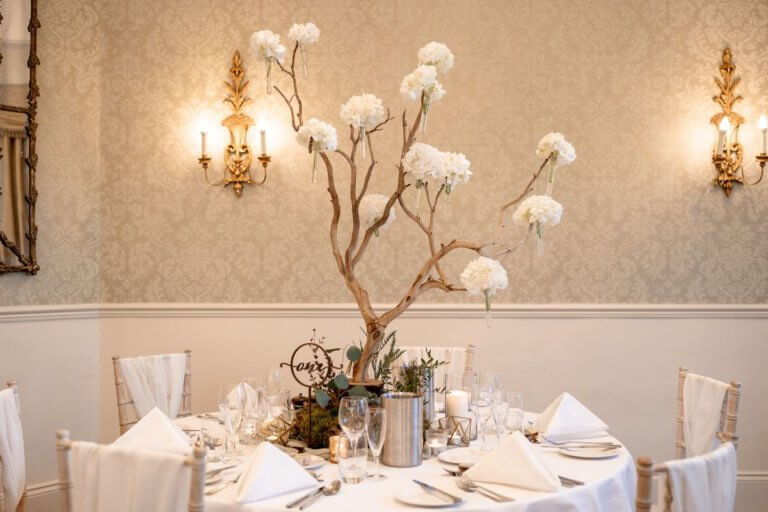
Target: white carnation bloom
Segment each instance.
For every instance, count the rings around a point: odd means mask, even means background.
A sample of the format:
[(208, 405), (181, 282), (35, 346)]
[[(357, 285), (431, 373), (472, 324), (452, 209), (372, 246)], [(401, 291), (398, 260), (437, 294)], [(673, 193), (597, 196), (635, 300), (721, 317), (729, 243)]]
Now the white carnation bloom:
[(441, 99), (445, 95), (445, 91), (442, 86), (437, 80), (437, 70), (435, 66), (429, 65), (420, 65), (411, 73), (405, 76), (400, 87), (400, 91), (405, 99), (418, 100), (421, 96), (423, 91), (427, 97), (427, 101), (436, 101)]
[(559, 224), (563, 213), (563, 206), (549, 196), (543, 195), (534, 195), (525, 199), (513, 214), (513, 222), (516, 224), (526, 226), (538, 223), (542, 225), (548, 224), (553, 226)]
[(576, 158), (575, 148), (567, 141), (561, 133), (557, 132), (553, 132), (546, 135), (540, 140), (537, 147), (536, 154), (541, 157), (548, 157), (551, 153), (556, 153), (555, 167), (566, 166), (572, 163)]
[(409, 150), (403, 158), (402, 163), (405, 172), (409, 175), (410, 179), (423, 183), (429, 178), (436, 179), (444, 179), (444, 171), (443, 160), (440, 152), (434, 147), (424, 143), (416, 143), (412, 144)]
[(250, 41), (251, 53), (255, 58), (264, 60), (275, 59), (281, 64), (284, 60), (286, 49), (280, 42), (280, 36), (274, 33), (270, 30), (262, 30), (253, 33)]
[(382, 104), (382, 100), (371, 94), (364, 93), (360, 95), (352, 96), (346, 103), (341, 106), (340, 116), (345, 123), (356, 128), (362, 128), (367, 131), (373, 128), (385, 120), (385, 112)]
[(458, 183), (467, 183), (472, 175), (470, 168), (470, 162), (463, 153), (442, 152), (441, 157), (443, 165), (443, 169), (442, 174), (445, 176), (446, 190), (449, 194)]
[(300, 46), (304, 46), (318, 42), (320, 32), (317, 26), (310, 22), (303, 24), (294, 23), (289, 30), (288, 35), (289, 38), (297, 42)]
[(297, 141), (302, 145), (306, 147), (309, 145), (310, 139), (313, 141), (313, 150), (317, 149), (322, 152), (335, 150), (337, 146), (337, 133), (334, 127), (327, 123), (314, 118), (312, 118), (306, 121), (298, 131), (297, 136)]
[(489, 296), (495, 294), (496, 291), (505, 289), (508, 285), (508, 279), (506, 271), (497, 260), (481, 256), (469, 263), (462, 273), (460, 277), (461, 282), (470, 294), (475, 295), (484, 295)]
[(445, 44), (436, 42), (433, 41), (421, 48), (418, 52), (419, 65), (430, 65), (435, 66), (437, 71), (441, 73), (444, 73), (448, 71), (453, 67), (454, 61), (454, 56), (450, 50)]
[[(366, 194), (359, 203), (360, 218), (365, 228), (367, 229), (374, 225), (383, 215), (385, 207), (390, 197), (380, 194)], [(384, 230), (395, 220), (395, 209), (391, 207), (387, 220), (377, 229)]]

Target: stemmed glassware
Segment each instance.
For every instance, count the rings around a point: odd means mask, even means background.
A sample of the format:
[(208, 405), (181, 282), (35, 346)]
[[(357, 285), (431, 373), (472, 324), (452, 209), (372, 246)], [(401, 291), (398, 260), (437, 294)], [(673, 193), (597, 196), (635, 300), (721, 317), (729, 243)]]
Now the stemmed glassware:
[(519, 392), (509, 392), (507, 395), (507, 399), (509, 406), (509, 411), (507, 425), (510, 431), (520, 431), (521, 433), (525, 433), (524, 419), (524, 412), (523, 395)]
[(238, 440), (237, 433), (243, 418), (243, 413), (245, 406), (245, 389), (242, 382), (238, 382), (224, 385), (220, 387), (218, 397), (218, 402), (220, 418), (224, 423), (226, 432), (225, 447), (225, 455), (221, 460), (226, 463), (242, 461), (241, 453), (237, 451), (237, 444)]
[[(367, 416), (367, 397), (346, 396), (340, 400), (339, 411), (339, 424), (349, 441), (349, 453), (340, 454), (340, 469), (344, 480), (349, 483), (353, 483), (361, 481), (365, 474), (365, 461), (362, 457), (358, 457), (360, 440), (366, 430)], [(341, 465), (341, 458), (345, 459)]]
[(379, 458), (383, 448), (386, 438), (386, 410), (378, 406), (368, 407), (366, 414), (366, 434), (369, 447), (374, 456), (374, 473), (368, 478), (378, 481), (386, 479), (386, 475), (380, 473), (379, 468)]
[(481, 437), (481, 451), (487, 451), (486, 439), (485, 434), (487, 421), (492, 417), (493, 413), (494, 398), (493, 379), (486, 374), (475, 374), (470, 400), (472, 408), (478, 423), (478, 433)]
[(265, 399), (267, 406), (267, 414), (270, 419), (274, 417), (273, 410), (277, 411), (280, 407), (280, 393), (281, 389), (280, 382), (280, 373), (278, 369), (271, 369), (263, 372), (261, 378), (261, 385), (264, 389)]
[(496, 427), (497, 439), (499, 446), (502, 442), (502, 438), (506, 431), (507, 419), (509, 412), (510, 404), (507, 398), (508, 394), (498, 390), (494, 395), (493, 416), (494, 422)]

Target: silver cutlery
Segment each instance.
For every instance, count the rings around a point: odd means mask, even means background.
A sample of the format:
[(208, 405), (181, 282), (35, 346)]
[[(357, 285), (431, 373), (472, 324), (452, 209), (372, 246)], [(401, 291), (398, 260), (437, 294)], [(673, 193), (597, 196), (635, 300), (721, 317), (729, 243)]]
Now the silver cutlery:
[(438, 496), (444, 499), (448, 498), (447, 499), (453, 503), (459, 503), (463, 501), (462, 499), (443, 490), (421, 481), (414, 479), (412, 481), (418, 485), (431, 494)]
[(220, 468), (212, 469), (208, 471), (206, 471), (205, 476), (207, 478), (217, 475), (222, 472), (236, 467), (238, 466), (234, 465), (227, 465), (229, 466), (224, 466)]
[(578, 452), (580, 451), (584, 452), (585, 451), (608, 451), (616, 449), (621, 448), (621, 445), (607, 445), (603, 446), (554, 446), (550, 448), (556, 448), (562, 450)]
[(290, 503), (286, 505), (286, 508), (292, 508), (300, 505), (306, 501), (315, 497), (322, 493), (326, 487), (337, 486), (337, 484), (340, 488), (340, 481), (334, 480), (326, 486), (321, 486), (305, 495)]
[(205, 495), (209, 496), (217, 493), (231, 485), (237, 483), (239, 479), (242, 475), (241, 471), (235, 478), (228, 481), (214, 488), (205, 492)]
[(562, 484), (567, 487), (570, 486), (580, 486), (584, 485), (584, 482), (573, 479), (560, 475), (558, 476)]
[(221, 426), (225, 422), (216, 415), (211, 413), (205, 413), (203, 414), (199, 414), (195, 416), (199, 419), (206, 419), (213, 420), (217, 421)]
[(615, 441), (595, 441), (573, 440), (560, 441), (558, 442), (552, 440), (543, 435), (539, 434), (540, 439), (541, 438), (551, 445), (557, 446), (572, 445), (589, 445), (593, 446), (608, 445), (616, 445)]
[(473, 481), (464, 473), (460, 473), (458, 480), (458, 486), (463, 490), (467, 492), (478, 492), (498, 502), (508, 502), (515, 501), (515, 499), (504, 495), (492, 490), (477, 484)]
[(309, 506), (322, 496), (329, 496), (334, 495), (339, 492), (341, 486), (341, 482), (339, 480), (335, 480), (328, 485), (322, 488), (321, 492), (316, 494), (307, 500), (303, 502), (299, 508), (299, 510), (303, 510)]

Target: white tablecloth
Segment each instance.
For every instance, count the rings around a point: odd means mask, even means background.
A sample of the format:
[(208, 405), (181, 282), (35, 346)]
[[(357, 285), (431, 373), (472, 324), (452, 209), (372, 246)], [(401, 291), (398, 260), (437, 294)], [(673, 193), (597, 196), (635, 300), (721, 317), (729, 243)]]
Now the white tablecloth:
[[(477, 493), (465, 493), (456, 487), (455, 479), (443, 471), (443, 464), (435, 457), (425, 460), (422, 465), (414, 468), (392, 468), (381, 465), (381, 470), (389, 479), (382, 481), (366, 481), (355, 485), (343, 484), (338, 495), (321, 498), (309, 508), (310, 512), (334, 512), (359, 510), (365, 512), (423, 510), (404, 505), (395, 499), (398, 494), (418, 487), (411, 480), (416, 478), (440, 487), (449, 492), (467, 498), (462, 505), (447, 509), (465, 511), (546, 512), (634, 512), (636, 477), (633, 458), (626, 448), (616, 457), (610, 459), (588, 460), (567, 457), (552, 449), (538, 447), (547, 463), (557, 474), (585, 482), (584, 486), (560, 489), (553, 493), (536, 492), (509, 486), (491, 485), (486, 486), (517, 500), (509, 503), (497, 503)], [(304, 494), (306, 490), (244, 505), (234, 504), (234, 485), (205, 499), (205, 512), (244, 512), (285, 511), (286, 504)], [(223, 432), (215, 420), (200, 420), (194, 416), (176, 420), (184, 428), (200, 428), (200, 421), (212, 432)], [(338, 465), (327, 463), (316, 471), (323, 476), (326, 483), (339, 478)], [(247, 457), (256, 447), (240, 446)], [(233, 469), (231, 474), (236, 475), (239, 469)], [(369, 462), (369, 472), (374, 464)]]

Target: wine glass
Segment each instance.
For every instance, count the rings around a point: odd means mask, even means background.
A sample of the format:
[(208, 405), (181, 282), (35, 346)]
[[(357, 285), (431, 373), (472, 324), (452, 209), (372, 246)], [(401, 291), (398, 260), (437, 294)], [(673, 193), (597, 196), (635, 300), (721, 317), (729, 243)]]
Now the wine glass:
[(487, 451), (485, 432), (488, 419), (492, 418), (494, 401), (493, 392), (493, 388), (486, 375), (475, 375), (472, 391), (470, 397), (470, 402), (478, 424), (478, 432), (481, 436), (481, 451)]
[(502, 439), (502, 437), (506, 430), (507, 419), (509, 412), (510, 404), (507, 397), (507, 393), (497, 391), (494, 396), (493, 415), (494, 422), (496, 426), (497, 441), (500, 446)]
[(366, 414), (366, 434), (369, 447), (374, 456), (374, 473), (368, 477), (377, 481), (386, 479), (387, 476), (379, 472), (379, 459), (386, 437), (386, 410), (379, 406), (368, 407)]
[(357, 439), (365, 432), (366, 426), (367, 397), (346, 396), (341, 399), (339, 407), (339, 423), (343, 431), (352, 439)]
[(241, 382), (222, 385), (219, 390), (218, 399), (218, 403), (221, 420), (224, 422), (226, 432), (225, 447), (225, 455), (221, 460), (226, 463), (243, 461), (240, 457), (241, 453), (237, 451), (237, 433), (243, 417), (243, 412), (245, 408), (245, 389)]
[(524, 420), (524, 412), (523, 395), (519, 392), (509, 392), (507, 395), (507, 400), (509, 404), (509, 413), (507, 426), (511, 432), (516, 431), (520, 431), (521, 433), (525, 433)]

